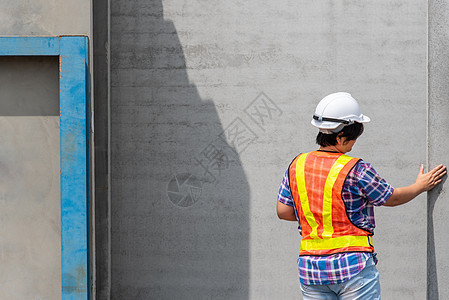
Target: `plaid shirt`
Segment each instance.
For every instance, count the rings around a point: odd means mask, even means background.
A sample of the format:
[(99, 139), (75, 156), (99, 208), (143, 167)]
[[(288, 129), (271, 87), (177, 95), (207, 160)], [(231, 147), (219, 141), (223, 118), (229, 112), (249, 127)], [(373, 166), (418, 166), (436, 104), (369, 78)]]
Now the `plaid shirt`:
[[(393, 188), (382, 178), (379, 175), (369, 163), (359, 161), (355, 166), (348, 174), (343, 186), (342, 195), (348, 216), (352, 223), (361, 228), (373, 233), (375, 228), (374, 207), (383, 205), (393, 193)], [(298, 259), (298, 266), (300, 282), (307, 285), (324, 285), (340, 283), (345, 281), (356, 275), (364, 269), (366, 262), (373, 254), (361, 252), (352, 252), (348, 253), (343, 253), (326, 256), (300, 256)], [(291, 194), (287, 169), (281, 184), (278, 195), (278, 201), (284, 204), (294, 207), (294, 201)], [(297, 212), (295, 208), (295, 213), (298, 220)], [(299, 231), (301, 234), (301, 228), (299, 224)]]

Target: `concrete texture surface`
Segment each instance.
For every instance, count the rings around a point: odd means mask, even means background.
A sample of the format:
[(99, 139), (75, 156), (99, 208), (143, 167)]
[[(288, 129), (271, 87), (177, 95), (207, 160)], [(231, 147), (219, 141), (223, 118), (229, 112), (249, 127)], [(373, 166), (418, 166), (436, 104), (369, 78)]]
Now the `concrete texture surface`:
[[(10, 178), (5, 185), (16, 185), (16, 189), (34, 179), (33, 187), (37, 190), (24, 190), (19, 199), (12, 198), (7, 209), (2, 210), (0, 218), (9, 232), (2, 235), (2, 267), (7, 270), (1, 280), (0, 299), (61, 299), (61, 264), (59, 175), (59, 117), (58, 60), (56, 56), (52, 81), (45, 76), (46, 67), (41, 65), (36, 68), (27, 69), (13, 58), (0, 59), (2, 82), (2, 89), (0, 109), (2, 128), (14, 127), (6, 134), (7, 142), (14, 143), (2, 145), (2, 149), (8, 149), (14, 164), (17, 160), (24, 165), (13, 166), (7, 165), (11, 170), (28, 171), (33, 178), (26, 176), (20, 178), (15, 183)], [(86, 35), (91, 37), (92, 27), (91, 0), (33, 1), (12, 1), (0, 0), (0, 36), (37, 36)], [(45, 200), (36, 201), (46, 189), (48, 182), (57, 182)], [(11, 77), (16, 71), (24, 71), (21, 77), (15, 79)], [(2, 163), (7, 160), (2, 155)], [(25, 156), (20, 161), (20, 155)]]
[(109, 38), (110, 33), (109, 28), (109, 0), (98, 0), (93, 2), (93, 12), (95, 17), (93, 20), (93, 76), (94, 86), (99, 88), (94, 88), (94, 126), (95, 130), (94, 143), (95, 167), (94, 171), (95, 183), (95, 206), (94, 210), (95, 216), (95, 249), (91, 249), (95, 252), (95, 275), (96, 299), (110, 299), (111, 277), (111, 254), (110, 235), (111, 231), (110, 204), (110, 145), (109, 141), (110, 129), (110, 72), (109, 67), (110, 63)]
[(57, 57), (36, 58), (17, 57), (15, 58), (0, 58), (0, 86), (1, 94), (0, 126), (2, 130), (0, 156), (0, 253), (0, 263), (2, 270), (0, 277), (0, 299), (61, 299), (60, 212), (59, 147), (59, 124), (58, 61)]
[[(183, 49), (173, 22), (164, 19), (163, 8), (161, 1), (141, 2), (114, 1), (111, 6), (111, 114), (112, 235), (112, 287), (111, 294), (113, 299), (144, 299), (149, 297), (156, 299), (196, 299), (206, 297), (217, 299), (248, 299), (249, 285), (249, 188), (245, 173), (235, 147), (220, 137), (224, 127), (215, 103), (200, 96), (197, 87), (189, 81)], [(215, 147), (221, 152), (216, 157)], [(207, 165), (205, 170), (200, 164)]]
[[(285, 0), (277, 1), (135, 1), (111, 0), (111, 7), (111, 264), (111, 299), (297, 299), (299, 294), (296, 262), (299, 240), (295, 224), (279, 221), (275, 215), (276, 195), (283, 173), (297, 152), (313, 150), (316, 132), (309, 123), (317, 101), (333, 91), (349, 91), (360, 102), (363, 112), (373, 119), (351, 153), (373, 164), (377, 171), (396, 187), (414, 182), (420, 163), (426, 163), (427, 3), (420, 1), (322, 1), (318, 2)], [(426, 203), (423, 195), (403, 207), (376, 209), (377, 224), (375, 246), (378, 253), (383, 299), (424, 299), (426, 295)]]
[[(53, 57), (49, 67), (48, 63), (37, 63), (34, 57), (31, 64), (22, 58), (0, 58), (0, 83), (1, 89), (0, 120), (3, 131), (1, 156), (2, 172), (2, 194), (0, 219), (2, 224), (1, 253), (2, 272), (0, 295), (1, 299), (61, 299), (61, 268), (59, 164), (59, 122), (58, 57)], [(91, 0), (33, 1), (8, 1), (0, 0), (0, 36), (8, 36), (91, 35)]]
[[(428, 121), (428, 160), (431, 167), (441, 163), (447, 165), (449, 164), (447, 149), (446, 129), (449, 125), (449, 118), (447, 110), (449, 90), (448, 79), (449, 73), (446, 67), (449, 61), (449, 24), (448, 20), (449, 14), (449, 1), (429, 1), (429, 52)], [(427, 264), (427, 299), (449, 299), (449, 288), (447, 284), (449, 277), (449, 262), (447, 258), (447, 249), (448, 245), (447, 234), (448, 227), (447, 216), (449, 209), (447, 201), (447, 183), (433, 190), (428, 195), (427, 219), (428, 229), (428, 238), (427, 251), (428, 255)]]
[[(58, 72), (59, 60), (57, 57), (36, 58), (28, 59), (21, 57), (0, 57), (0, 63), (3, 69), (8, 71), (3, 71), (0, 79), (3, 87), (1, 96), (0, 107), (1, 116), (59, 116), (59, 76)], [(35, 99), (46, 99), (46, 101), (40, 101)]]
[(23, 35), (91, 35), (91, 0), (64, 0), (52, 1), (42, 0), (30, 1), (26, 0), (20, 1), (16, 1), (0, 0), (0, 35), (10, 36)]

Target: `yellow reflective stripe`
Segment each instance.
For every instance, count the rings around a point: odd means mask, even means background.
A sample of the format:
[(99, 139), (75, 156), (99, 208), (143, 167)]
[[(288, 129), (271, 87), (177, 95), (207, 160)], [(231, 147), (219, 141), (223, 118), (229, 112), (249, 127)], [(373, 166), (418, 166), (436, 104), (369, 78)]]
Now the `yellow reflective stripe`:
[(310, 236), (312, 238), (318, 238), (317, 231), (318, 225), (310, 209), (309, 204), (305, 183), (305, 176), (304, 172), (305, 166), (305, 160), (308, 154), (309, 153), (305, 153), (300, 155), (297, 161), (296, 166), (296, 179), (300, 200), (303, 213), (309, 225), (312, 229)]
[(322, 215), (323, 221), (323, 229), (322, 238), (330, 238), (334, 232), (332, 221), (332, 192), (334, 184), (342, 168), (353, 158), (346, 155), (341, 155), (335, 162), (332, 167), (329, 173), (325, 183), (324, 193), (323, 200), (323, 211)]
[(371, 247), (372, 243), (372, 236), (342, 236), (340, 237), (321, 239), (302, 239), (300, 249), (304, 251), (319, 250), (328, 250), (349, 247)]

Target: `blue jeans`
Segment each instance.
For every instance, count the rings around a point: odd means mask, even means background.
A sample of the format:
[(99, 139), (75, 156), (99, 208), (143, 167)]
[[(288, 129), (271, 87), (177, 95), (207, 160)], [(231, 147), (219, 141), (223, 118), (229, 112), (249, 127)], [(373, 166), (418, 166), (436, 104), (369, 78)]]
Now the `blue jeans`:
[(358, 274), (347, 281), (338, 284), (326, 285), (305, 285), (301, 284), (301, 289), (304, 300), (329, 300), (333, 299), (350, 300), (381, 300), (380, 291), (379, 274), (372, 257), (366, 262), (366, 267)]

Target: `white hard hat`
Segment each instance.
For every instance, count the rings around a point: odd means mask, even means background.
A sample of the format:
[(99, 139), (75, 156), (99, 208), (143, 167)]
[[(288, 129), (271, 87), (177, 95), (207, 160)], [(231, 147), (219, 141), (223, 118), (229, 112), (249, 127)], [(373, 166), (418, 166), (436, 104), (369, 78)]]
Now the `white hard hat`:
[(343, 92), (338, 92), (329, 95), (322, 99), (317, 106), (311, 124), (314, 126), (319, 128), (321, 132), (329, 134), (339, 132), (344, 126), (352, 124), (356, 122), (362, 123), (369, 122), (370, 118), (362, 114), (358, 102), (349, 93)]

